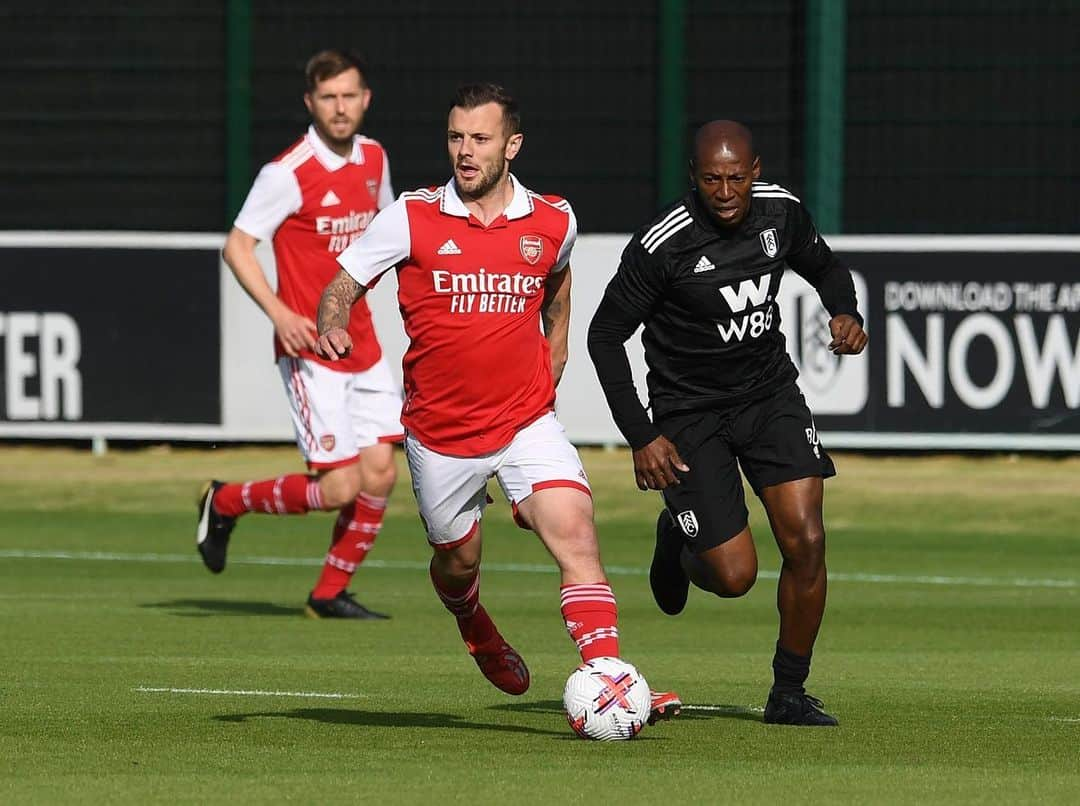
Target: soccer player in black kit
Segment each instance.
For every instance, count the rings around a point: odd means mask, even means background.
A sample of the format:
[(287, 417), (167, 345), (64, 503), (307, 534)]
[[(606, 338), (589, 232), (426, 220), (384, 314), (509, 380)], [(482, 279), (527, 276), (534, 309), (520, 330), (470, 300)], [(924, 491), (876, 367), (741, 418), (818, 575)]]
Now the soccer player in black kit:
[[(779, 634), (773, 661), (774, 681), (763, 716), (766, 723), (828, 726), (838, 723), (804, 687), (826, 599), (825, 536), (822, 513), (823, 479), (836, 474), (832, 462), (820, 444), (810, 411), (796, 384), (797, 370), (787, 353), (776, 298), (785, 265), (813, 284), (830, 315), (831, 349), (837, 355), (858, 354), (867, 345), (850, 272), (831, 252), (797, 198), (780, 186), (757, 181), (761, 171), (750, 131), (740, 123), (720, 120), (697, 130), (690, 167), (694, 188), (633, 236), (589, 328), (588, 348), (615, 421), (632, 449), (637, 487), (662, 491), (665, 507), (658, 519), (650, 582), (658, 606), (671, 616), (684, 609), (690, 583), (724, 598), (744, 595), (756, 581), (757, 561), (738, 466), (763, 503), (783, 559), (778, 586)], [(652, 421), (637, 397), (623, 344), (642, 322)]]

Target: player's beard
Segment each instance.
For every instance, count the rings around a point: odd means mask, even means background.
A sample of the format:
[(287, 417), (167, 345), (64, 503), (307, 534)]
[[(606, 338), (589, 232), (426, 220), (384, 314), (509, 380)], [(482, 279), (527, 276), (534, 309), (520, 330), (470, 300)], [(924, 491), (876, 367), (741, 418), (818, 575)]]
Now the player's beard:
[(332, 132), (320, 121), (316, 119), (313, 122), (323, 140), (334, 150), (345, 150), (352, 147), (353, 139), (359, 128), (359, 122), (353, 122), (349, 129), (347, 134), (343, 136), (337, 136)]
[(468, 185), (463, 184), (459, 178), (455, 177), (456, 183), (460, 192), (472, 199), (478, 199), (484, 197), (494, 189), (505, 176), (507, 169), (507, 162), (504, 156), (500, 154), (497, 160), (491, 164), (487, 170), (481, 165), (479, 175)]

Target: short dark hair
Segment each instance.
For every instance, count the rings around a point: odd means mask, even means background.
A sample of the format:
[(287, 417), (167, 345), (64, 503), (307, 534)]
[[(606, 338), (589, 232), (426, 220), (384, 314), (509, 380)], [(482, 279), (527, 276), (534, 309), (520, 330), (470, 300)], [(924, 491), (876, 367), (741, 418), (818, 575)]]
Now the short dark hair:
[(503, 127), (508, 137), (521, 131), (521, 117), (517, 101), (500, 85), (488, 82), (483, 82), (459, 86), (452, 101), (451, 108), (472, 109), (490, 103), (499, 104), (503, 110)]
[(367, 64), (360, 54), (352, 50), (328, 49), (314, 54), (308, 61), (305, 68), (305, 78), (308, 92), (313, 92), (319, 82), (335, 77), (351, 69), (356, 69), (360, 76), (361, 86), (367, 86), (366, 80)]

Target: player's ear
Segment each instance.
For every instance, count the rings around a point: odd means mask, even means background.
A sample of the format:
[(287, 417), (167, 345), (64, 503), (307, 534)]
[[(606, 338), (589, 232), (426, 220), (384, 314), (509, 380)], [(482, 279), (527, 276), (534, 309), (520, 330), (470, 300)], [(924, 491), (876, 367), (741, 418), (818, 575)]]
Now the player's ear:
[(311, 94), (306, 92), (303, 97), (304, 103), (309, 113), (313, 113), (313, 102)]
[(522, 146), (524, 134), (519, 132), (510, 136), (507, 141), (505, 149), (505, 159), (510, 160), (514, 159)]
[(751, 172), (753, 181), (759, 179), (761, 174), (761, 170), (760, 159), (756, 155), (753, 161)]
[(365, 112), (367, 111), (370, 105), (372, 98), (372, 90), (365, 87), (362, 91), (362, 111)]

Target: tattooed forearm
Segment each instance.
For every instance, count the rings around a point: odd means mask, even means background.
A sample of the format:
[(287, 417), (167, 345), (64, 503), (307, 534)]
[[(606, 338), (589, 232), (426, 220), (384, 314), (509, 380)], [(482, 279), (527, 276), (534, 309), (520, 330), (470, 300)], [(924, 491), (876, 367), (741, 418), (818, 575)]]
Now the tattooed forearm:
[(550, 356), (554, 382), (557, 387), (561, 378), (568, 356), (568, 331), (570, 315), (570, 295), (569, 266), (563, 272), (551, 278), (546, 289), (546, 297), (541, 308), (542, 326), (550, 348)]
[(543, 328), (545, 335), (551, 335), (556, 325), (563, 317), (564, 309), (562, 301), (558, 299), (551, 299), (543, 307), (541, 311)]
[(341, 270), (327, 286), (324, 291), (319, 304), (317, 319), (318, 332), (322, 334), (333, 328), (347, 328), (351, 307), (363, 293), (363, 287), (358, 283), (345, 271)]

